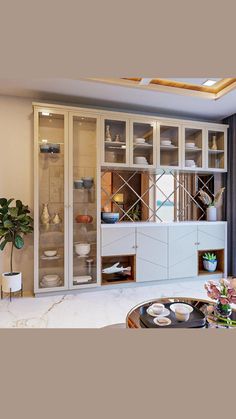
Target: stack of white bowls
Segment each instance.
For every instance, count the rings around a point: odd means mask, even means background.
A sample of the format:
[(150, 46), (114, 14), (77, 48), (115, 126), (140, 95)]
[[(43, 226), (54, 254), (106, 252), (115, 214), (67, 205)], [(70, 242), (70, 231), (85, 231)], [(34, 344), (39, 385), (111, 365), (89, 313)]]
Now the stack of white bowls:
[(185, 165), (186, 167), (195, 168), (196, 166), (196, 164), (194, 160), (185, 160)]
[(148, 162), (146, 158), (147, 157), (141, 156), (135, 156), (134, 159), (134, 163), (137, 164), (142, 164), (140, 165), (144, 164), (144, 165), (148, 164)]
[(50, 275), (46, 275), (43, 277), (41, 282), (42, 286), (47, 287), (55, 287), (59, 285), (60, 283), (60, 279), (59, 275), (55, 274), (48, 274)]

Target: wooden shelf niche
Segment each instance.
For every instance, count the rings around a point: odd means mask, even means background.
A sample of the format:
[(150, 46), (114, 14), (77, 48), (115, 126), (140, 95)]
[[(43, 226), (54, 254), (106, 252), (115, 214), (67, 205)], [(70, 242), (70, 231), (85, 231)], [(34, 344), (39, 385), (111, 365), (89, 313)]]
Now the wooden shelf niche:
[(119, 266), (123, 266), (125, 268), (130, 266), (131, 268), (131, 275), (123, 275), (120, 273), (114, 274), (108, 274), (102, 273), (102, 285), (106, 285), (117, 284), (134, 282), (136, 279), (136, 259), (135, 255), (127, 255), (119, 256), (121, 255), (118, 255), (114, 256), (108, 256), (102, 257), (102, 264), (101, 262), (102, 269), (110, 267), (115, 264), (119, 262)]
[[(206, 249), (208, 250), (204, 250), (198, 251), (198, 274), (199, 276), (212, 275), (218, 275), (222, 274), (222, 276), (223, 276), (225, 268), (225, 253), (224, 249), (216, 249), (218, 250), (210, 249)], [(209, 272), (204, 269), (203, 264), (203, 255), (206, 253), (213, 253), (216, 255), (218, 263), (217, 264), (217, 269), (213, 272)]]

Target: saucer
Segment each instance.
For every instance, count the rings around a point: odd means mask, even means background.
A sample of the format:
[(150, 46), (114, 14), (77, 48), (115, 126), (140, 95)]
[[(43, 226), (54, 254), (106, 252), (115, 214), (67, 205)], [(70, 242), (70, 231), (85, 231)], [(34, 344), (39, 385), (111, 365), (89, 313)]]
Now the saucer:
[(151, 305), (149, 308), (148, 306), (147, 313), (150, 315), (156, 318), (160, 317), (164, 317), (169, 315), (170, 314), (170, 310), (169, 310), (166, 308), (164, 308), (163, 312), (158, 315), (152, 311)]
[(60, 259), (60, 256), (59, 255), (48, 257), (50, 256), (46, 256), (42, 255), (41, 258), (43, 260), (56, 260)]
[[(169, 326), (171, 324), (171, 320), (167, 318), (160, 315), (159, 317), (155, 317), (153, 320), (156, 325), (161, 326)], [(164, 320), (165, 318), (165, 323), (161, 323), (160, 320), (162, 319)]]

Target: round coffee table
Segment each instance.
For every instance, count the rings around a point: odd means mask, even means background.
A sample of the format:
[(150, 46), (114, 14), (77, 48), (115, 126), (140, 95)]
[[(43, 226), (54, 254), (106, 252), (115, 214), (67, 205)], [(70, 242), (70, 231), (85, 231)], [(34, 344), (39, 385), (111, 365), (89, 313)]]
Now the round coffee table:
[[(164, 303), (162, 304), (168, 303), (183, 302), (188, 303), (194, 306), (202, 311), (206, 315), (207, 319), (206, 326), (207, 328), (211, 327), (220, 328), (228, 328), (231, 326), (225, 325), (219, 325), (209, 314), (207, 310), (208, 307), (214, 305), (214, 302), (207, 300), (194, 298), (184, 297), (164, 297), (166, 298), (161, 298), (149, 300), (139, 304), (130, 310), (126, 318), (126, 328), (132, 328), (137, 329), (142, 327), (140, 323), (140, 317), (141, 309), (145, 308), (155, 303)], [(232, 320), (236, 320), (236, 311), (234, 308), (230, 317)]]

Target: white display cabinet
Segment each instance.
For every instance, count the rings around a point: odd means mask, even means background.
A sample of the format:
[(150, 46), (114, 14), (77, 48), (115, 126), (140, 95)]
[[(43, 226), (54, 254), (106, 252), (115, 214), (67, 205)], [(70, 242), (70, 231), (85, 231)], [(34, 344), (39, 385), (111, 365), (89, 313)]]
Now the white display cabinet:
[(35, 199), (34, 222), (35, 231), (34, 238), (35, 261), (34, 284), (35, 295), (48, 292), (63, 291), (87, 287), (93, 287), (98, 285), (100, 276), (99, 250), (97, 245), (100, 235), (100, 193), (97, 193), (99, 187), (100, 192), (99, 157), (98, 134), (100, 119), (97, 115), (84, 112), (78, 113), (60, 108), (35, 106), (34, 111), (35, 135)]

